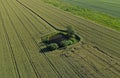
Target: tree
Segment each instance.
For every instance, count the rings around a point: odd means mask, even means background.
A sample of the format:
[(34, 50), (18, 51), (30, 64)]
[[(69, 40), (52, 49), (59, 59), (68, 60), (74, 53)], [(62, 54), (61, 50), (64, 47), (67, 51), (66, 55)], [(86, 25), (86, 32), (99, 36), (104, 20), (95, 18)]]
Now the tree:
[(72, 37), (75, 33), (73, 27), (72, 26), (68, 26), (66, 32), (67, 30), (67, 33), (68, 37)]

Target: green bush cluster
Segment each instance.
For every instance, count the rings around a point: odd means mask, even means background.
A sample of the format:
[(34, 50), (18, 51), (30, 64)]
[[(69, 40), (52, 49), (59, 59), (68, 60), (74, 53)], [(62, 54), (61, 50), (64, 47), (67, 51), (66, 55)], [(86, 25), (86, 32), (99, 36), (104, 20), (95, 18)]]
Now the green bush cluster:
[(70, 45), (74, 43), (70, 40), (65, 40), (63, 41), (62, 41), (59, 43), (60, 47), (65, 47)]
[[(46, 48), (51, 51), (55, 50), (62, 47), (66, 47), (73, 44), (77, 42), (77, 41), (74, 30), (73, 29), (70, 25), (69, 27), (67, 27), (66, 33), (61, 33), (63, 32), (58, 33), (58, 35), (61, 34), (65, 36), (64, 40), (60, 42), (52, 42), (51, 44), (50, 39), (50, 37), (54, 37), (54, 34), (53, 36), (51, 35), (52, 36), (42, 38), (43, 43), (47, 44), (46, 45)], [(55, 35), (57, 35), (56, 33)]]
[(78, 41), (74, 38), (70, 38), (70, 40), (74, 43)]
[(76, 42), (76, 39), (72, 38), (71, 39), (62, 41), (59, 43), (52, 43), (48, 45), (47, 44), (47, 49), (51, 51), (54, 50), (55, 50), (61, 47), (66, 47), (70, 45), (71, 45)]
[(48, 45), (47, 48), (47, 49), (51, 50), (55, 50), (59, 48), (58, 44), (56, 43), (52, 43)]

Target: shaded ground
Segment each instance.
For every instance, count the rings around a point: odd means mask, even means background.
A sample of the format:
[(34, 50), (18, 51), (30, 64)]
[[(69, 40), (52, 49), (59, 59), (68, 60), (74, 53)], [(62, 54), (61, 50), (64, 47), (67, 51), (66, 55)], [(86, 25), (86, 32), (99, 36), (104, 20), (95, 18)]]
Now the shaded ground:
[(51, 37), (50, 38), (48, 43), (58, 43), (62, 41), (67, 39), (66, 35), (58, 33), (58, 34), (55, 35)]

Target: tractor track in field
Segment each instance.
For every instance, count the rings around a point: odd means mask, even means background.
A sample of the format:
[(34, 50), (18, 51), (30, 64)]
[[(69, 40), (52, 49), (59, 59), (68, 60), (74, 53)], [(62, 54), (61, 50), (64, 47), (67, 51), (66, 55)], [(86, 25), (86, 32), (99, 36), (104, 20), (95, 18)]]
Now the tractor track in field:
[[(98, 70), (94, 65), (95, 64), (91, 64), (82, 57), (79, 55), (75, 53), (72, 53), (79, 57), (79, 59), (82, 59), (87, 65), (91, 67), (94, 71), (95, 72), (99, 75), (101, 76), (105, 76), (106, 75), (102, 75), (104, 74)], [(95, 78), (95, 77), (89, 70), (89, 72), (91, 75), (92, 76)], [(68, 61), (70, 60), (69, 58)], [(84, 66), (84, 68), (85, 68), (85, 67)], [(86, 68), (86, 70), (87, 70), (87, 69)]]
[[(118, 53), (118, 52), (112, 49), (108, 48), (108, 47), (103, 47), (103, 45), (101, 45), (100, 43), (97, 43), (97, 42), (93, 41), (86, 38), (85, 40), (87, 40), (94, 44), (104, 48), (103, 48), (108, 50), (112, 52), (114, 52), (119, 55), (120, 53)], [(85, 31), (79, 29), (77, 29), (77, 31), (81, 32), (87, 35), (84, 36), (83, 34), (82, 37), (85, 37), (86, 36), (90, 38), (93, 38), (89, 35), (89, 33)], [(119, 46), (115, 47), (119, 49)], [(101, 41), (104, 41), (102, 38)], [(78, 32), (77, 34), (79, 34)], [(103, 42), (101, 42), (102, 44)], [(107, 42), (106, 44), (108, 44)], [(96, 37), (97, 38), (97, 37)], [(100, 42), (100, 41), (99, 41)], [(109, 52), (110, 53), (110, 52)], [(119, 57), (119, 56), (118, 57)]]
[[(33, 24), (31, 20), (25, 15), (23, 11), (21, 11), (25, 17), (31, 24), (34, 28), (36, 30), (42, 35), (43, 33), (39, 31), (39, 30), (38, 29), (35, 25), (36, 24)], [(31, 15), (37, 20), (41, 23), (42, 22), (38, 20), (33, 14), (29, 12), (30, 14)], [(13, 2), (15, 4), (16, 8), (18, 6)], [(46, 26), (44, 27), (47, 29), (48, 29)], [(31, 28), (33, 29), (32, 26)]]
[[(10, 41), (6, 28), (4, 24), (4, 21), (2, 15), (0, 13), (0, 16), (2, 20), (2, 27), (3, 27), (6, 39), (10, 52), (11, 57), (14, 68), (16, 76), (16, 77), (21, 78), (19, 70), (17, 64), (16, 59), (14, 54), (13, 49), (11, 45)], [(4, 8), (5, 8), (5, 7), (2, 1), (1, 2), (2, 4)]]
[[(109, 64), (109, 67), (113, 66), (111, 67), (115, 69), (113, 70), (116, 70), (118, 72), (120, 72), (119, 70), (108, 62), (108, 60), (106, 61), (107, 60), (103, 60), (105, 59), (98, 56), (99, 55), (92, 53), (94, 52), (89, 52), (91, 51), (87, 49), (83, 46), (82, 46), (84, 49), (85, 50), (92, 55), (100, 60), (102, 61), (100, 62), (105, 62), (108, 66)], [(104, 74), (95, 67), (97, 66), (93, 66), (95, 65), (91, 62), (92, 63), (89, 62), (78, 54), (76, 53), (72, 53), (74, 54), (79, 57), (81, 57), (78, 59), (82, 59), (85, 63), (86, 61), (87, 65), (91, 67), (91, 69), (92, 67), (94, 71), (103, 76), (104, 76), (106, 75), (102, 75)], [(117, 62), (119, 62), (119, 61), (118, 59), (116, 63), (116, 59), (115, 59), (112, 57), (105, 54), (107, 57), (111, 58), (112, 61), (114, 59), (115, 60), (114, 63), (118, 65), (116, 66), (120, 66)], [(118, 77), (119, 75), (114, 72), (115, 71), (110, 70), (108, 71), (110, 71), (117, 75)], [(69, 61), (71, 59), (68, 57), (69, 58), (65, 57), (67, 60), (65, 61)], [(72, 63), (70, 65), (73, 63), (69, 62), (67, 63)], [(103, 52), (102, 54), (104, 54)], [(99, 64), (100, 64), (100, 63), (99, 62)], [(101, 63), (101, 65), (102, 65), (102, 64)], [(74, 65), (73, 64), (73, 66), (74, 66)], [(94, 76), (93, 75), (93, 77), (94, 77)]]
[(95, 56), (99, 59), (104, 62), (115, 70), (120, 73), (120, 70), (115, 67), (105, 60), (98, 55), (94, 54), (93, 52), (88, 49), (84, 48), (84, 49)]
[[(54, 65), (46, 55), (44, 52), (42, 55), (46, 60), (52, 69), (56, 74), (58, 77), (58, 78), (62, 78), (62, 77), (58, 71), (55, 67)], [(29, 30), (27, 29), (23, 23), (22, 23), (24, 27), (31, 37), (37, 47), (39, 48), (39, 46), (36, 41), (32, 36)], [(17, 15), (17, 17), (18, 17), (18, 16)], [(19, 18), (19, 20), (20, 20), (20, 19)], [(21, 22), (22, 22), (22, 21), (21, 20)], [(16, 33), (17, 33), (17, 32), (16, 31)]]
[[(37, 70), (34, 64), (35, 63), (32, 63), (31, 59), (32, 60), (28, 51), (25, 45), (22, 41), (23, 41), (19, 34), (18, 33), (10, 17), (8, 13), (7, 14), (9, 17), (9, 19), (12, 25), (14, 30), (15, 30), (17, 36), (24, 50), (29, 62), (30, 63), (32, 68), (33, 68), (34, 72), (35, 73), (37, 78), (40, 78), (40, 75), (39, 75)], [(7, 1), (6, 1), (10, 7), (11, 7)], [(17, 17), (19, 20), (20, 22), (20, 19), (18, 17), (17, 15)], [(14, 11), (15, 15), (17, 14), (15, 13)], [(12, 8), (12, 10), (13, 10), (13, 9)], [(7, 13), (7, 10), (6, 11)]]
[(105, 52), (100, 52), (100, 50), (96, 50), (99, 52), (103, 55), (105, 55), (105, 57), (107, 57), (111, 60), (113, 61), (114, 59), (116, 65), (117, 64), (119, 67), (120, 65), (120, 64), (117, 63), (120, 61), (120, 60), (108, 55), (109, 54), (103, 53)]
[[(87, 47), (82, 46), (83, 49), (84, 47), (84, 50), (88, 51), (88, 52), (97, 58), (109, 65), (113, 67), (108, 61), (107, 59), (107, 61), (103, 59), (105, 58), (102, 58), (98, 55), (93, 53), (93, 52), (86, 48)], [(115, 58), (114, 58), (111, 56), (109, 56), (102, 52), (100, 52), (104, 55), (107, 55), (105, 57), (109, 57), (111, 61), (112, 60), (116, 60), (115, 61), (114, 63), (118, 65), (119, 67), (120, 65), (120, 64), (116, 63), (119, 62), (119, 60)], [(118, 70), (118, 69), (114, 67), (117, 72), (120, 72), (120, 70)], [(76, 55), (82, 57), (80, 55), (76, 54)], [(89, 45), (88, 47), (90, 48)], [(94, 47), (93, 46), (93, 48), (94, 48)], [(98, 49), (98, 51), (99, 51), (99, 50)], [(84, 58), (83, 57), (83, 59), (84, 59)], [(116, 62), (116, 61), (117, 61), (118, 62)]]
[(108, 54), (99, 48), (95, 46), (92, 46), (93, 48), (97, 50), (101, 53), (107, 56), (112, 59), (119, 61), (120, 61), (120, 59), (114, 57)]
[[(105, 36), (104, 37), (108, 38), (110, 35), (107, 34), (105, 32), (104, 34), (108, 35), (108, 37)], [(93, 33), (97, 36), (102, 35), (97, 33), (97, 35), (96, 35), (96, 33)], [(85, 26), (89, 28), (91, 28), (92, 27), (86, 26), (85, 24), (82, 23)], [(84, 32), (86, 32), (86, 30), (83, 30)], [(96, 30), (92, 28), (92, 30)], [(101, 32), (97, 30), (97, 32)], [(119, 47), (116, 47), (116, 48), (119, 48)], [(54, 19), (55, 21), (57, 20)], [(59, 18), (61, 18), (60, 16)], [(68, 22), (67, 20), (66, 22)], [(89, 33), (88, 31), (87, 33)], [(109, 41), (108, 42), (109, 43)], [(37, 14), (37, 13), (36, 13)], [(48, 17), (49, 17), (49, 16)], [(57, 17), (58, 17), (58, 16)], [(64, 19), (63, 19), (64, 20)], [(70, 22), (69, 22), (70, 23)], [(79, 22), (80, 23), (80, 22)], [(62, 24), (61, 25), (62, 25)], [(55, 26), (54, 26), (55, 27)], [(77, 27), (78, 28), (78, 27)], [(79, 31), (80, 31), (80, 30)], [(103, 33), (103, 32), (102, 32)], [(103, 35), (103, 34), (102, 34)], [(114, 38), (114, 37), (113, 37)], [(115, 38), (116, 39), (116, 38)], [(103, 40), (102, 41), (103, 41)], [(113, 41), (113, 40), (112, 40)], [(118, 43), (118, 42), (117, 42)], [(115, 44), (116, 45), (116, 44)]]
[[(102, 38), (103, 40), (103, 36), (102, 35), (104, 34), (93, 33), (95, 32), (92, 33), (94, 37), (99, 38), (100, 37), (103, 42)], [(89, 31), (89, 29), (83, 29), (77, 28), (76, 30), (80, 31), (78, 32), (83, 31), (85, 33), (90, 34)], [(112, 43), (114, 45), (118, 47), (119, 48), (118, 44)], [(120, 43), (119, 41), (116, 41), (117, 42), (115, 43)], [(104, 38), (109, 38), (105, 36), (104, 36)], [(107, 41), (109, 43), (112, 41)], [(112, 40), (114, 43), (115, 41)]]
[[(62, 58), (71, 68), (78, 76), (83, 78), (85, 78), (83, 77), (88, 78), (88, 73), (84, 72), (82, 71), (84, 70), (80, 68), (79, 71), (77, 67), (79, 66), (74, 65), (76, 64), (71, 63), (71, 59), (68, 58), (70, 57), (61, 56), (65, 58)], [(85, 68), (83, 69), (88, 72), (89, 72), (89, 74), (93, 77), (91, 78), (95, 78), (95, 76), (94, 75), (90, 73), (90, 71)]]
[[(101, 47), (105, 49), (109, 50), (109, 53), (113, 52), (112, 53), (115, 52), (115, 54), (118, 54), (119, 55), (120, 53), (117, 52), (117, 51), (114, 50), (107, 47), (104, 47), (101, 44), (94, 41), (90, 41), (89, 39), (86, 38), (85, 40), (87, 40), (96, 45), (98, 45), (99, 47)], [(78, 30), (79, 32), (85, 33), (87, 37), (92, 38), (91, 36), (89, 36), (89, 33), (85, 32), (85, 31), (80, 31), (79, 29)], [(105, 41), (102, 38), (101, 41)], [(84, 35), (81, 36), (85, 37)], [(101, 42), (102, 44), (103, 42)], [(106, 43), (107, 45), (108, 43)], [(119, 48), (118, 46), (117, 48)], [(119, 56), (117, 56), (118, 58)], [(79, 33), (78, 34), (79, 34)], [(100, 42), (100, 41), (99, 41)]]
[(51, 24), (46, 20), (38, 14), (28, 7), (22, 3), (18, 0), (16, 0), (20, 5), (21, 3), (21, 7), (22, 6), (30, 11), (40, 18), (49, 25), (56, 30), (61, 31), (65, 32), (62, 30), (57, 28)]
[[(100, 60), (102, 61), (100, 62), (107, 63), (105, 64), (110, 65), (108, 66), (114, 68), (118, 73), (119, 71), (119, 70), (108, 62), (109, 61), (103, 60), (105, 59), (98, 56), (98, 55), (93, 53), (93, 52), (88, 49), (87, 49), (84, 47), (83, 46), (84, 50), (85, 50), (93, 56), (91, 57), (95, 57), (99, 59)], [(76, 53), (72, 53), (74, 54), (79, 57), (81, 57), (78, 59), (81, 59), (87, 63), (89, 63), (86, 65), (88, 65), (92, 68), (93, 68), (94, 71), (103, 76), (106, 76), (104, 75), (103, 74), (103, 73), (99, 71), (96, 67), (95, 65), (94, 67), (94, 64), (87, 61), (85, 60), (87, 59), (85, 59), (78, 54)], [(103, 66), (103, 64), (99, 63), (99, 64)], [(118, 66), (120, 66), (119, 64)], [(116, 75), (118, 75), (117, 73)], [(115, 63), (116, 63), (116, 62), (115, 61)], [(105, 65), (104, 66), (105, 68)], [(113, 72), (113, 71), (112, 70), (112, 72)], [(115, 73), (115, 72), (114, 71), (114, 73)]]
[[(36, 26), (32, 23), (33, 22), (29, 20), (30, 19), (23, 13), (25, 12), (22, 12), (24, 15), (26, 19), (27, 17), (28, 21), (30, 21), (31, 25), (32, 24), (37, 31), (39, 31), (39, 32), (41, 35), (44, 34), (37, 29), (37, 27), (35, 27)], [(29, 14), (30, 12), (30, 15), (34, 17), (37, 21), (39, 21), (39, 23), (43, 23), (39, 20), (37, 19), (39, 18), (37, 18), (33, 15), (34, 13), (32, 12), (27, 11)], [(46, 27), (44, 28), (49, 30), (47, 26), (43, 26)], [(15, 5), (17, 7), (15, 3), (13, 2)], [(27, 9), (24, 7), (23, 7), (23, 8)], [(54, 29), (54, 28), (53, 27), (53, 29)], [(32, 14), (32, 13), (33, 13), (33, 14)]]
[(50, 60), (46, 54), (45, 55), (44, 51), (42, 51), (41, 50), (42, 54), (49, 63), (49, 64), (54, 72), (55, 72), (58, 77), (58, 78), (62, 78), (62, 76), (59, 72), (55, 66)]
[[(38, 29), (32, 22), (23, 12), (24, 11), (21, 11), (25, 17), (31, 24), (34, 28), (35, 30), (40, 31)], [(13, 2), (11, 2), (15, 4), (14, 5), (18, 8), (16, 4)], [(39, 32), (39, 34), (44, 34), (40, 32)], [(32, 26), (31, 28), (33, 29)], [(31, 15), (32, 15), (32, 14), (31, 13)]]
[[(93, 63), (88, 63), (88, 65), (90, 65), (93, 70), (98, 74), (101, 76), (104, 76), (106, 78), (104, 74), (103, 75), (102, 71), (99, 71)], [(110, 66), (107, 68), (101, 70), (105, 70), (106, 69), (112, 72), (118, 76), (120, 76), (118, 74), (108, 68), (111, 66), (109, 64), (111, 63), (107, 64), (109, 63), (106, 64)], [(106, 61), (103, 59), (99, 58), (94, 55), (93, 56), (99, 59), (100, 60), (102, 61), (100, 62), (106, 63)], [(104, 65), (100, 63), (98, 63), (101, 65)], [(84, 57), (83, 59), (85, 60)], [(116, 69), (115, 66), (114, 68)], [(77, 56), (79, 56), (78, 54)], [(80, 59), (81, 59), (81, 58), (80, 57)], [(103, 60), (104, 60), (104, 61), (103, 62)], [(87, 62), (87, 61), (86, 60), (86, 62)]]
[[(79, 57), (79, 59), (82, 59), (86, 64), (87, 65), (91, 67), (95, 72), (98, 72), (96, 73), (102, 76), (106, 76), (101, 73), (103, 72), (101, 72), (95, 67), (93, 63), (90, 63), (87, 61), (82, 57), (76, 53), (72, 53), (75, 55)], [(72, 68), (78, 69), (77, 66), (76, 67), (73, 63), (72, 64), (70, 60), (73, 60), (75, 61), (73, 58), (69, 57), (68, 58), (64, 56), (62, 56), (66, 59), (61, 58), (67, 62), (69, 63), (67, 64), (71, 64), (70, 65), (74, 67)], [(84, 69), (88, 71), (86, 72), (89, 72), (89, 74), (93, 77), (91, 78), (95, 78), (95, 76), (88, 70), (86, 69)], [(80, 70), (79, 74), (81, 72)], [(88, 51), (87, 50), (87, 52), (88, 52)], [(71, 58), (72, 59), (70, 59), (70, 58)], [(84, 68), (85, 68), (85, 67), (84, 66)], [(88, 73), (86, 73), (86, 74), (87, 74)]]
[[(33, 31), (33, 28), (38, 31), (40, 32), (38, 33), (42, 35), (44, 33), (39, 31), (39, 29), (34, 25), (36, 24), (33, 24), (31, 20), (27, 17), (23, 11), (21, 9), (21, 11), (25, 17), (31, 24), (33, 27), (31, 27)], [(29, 12), (28, 11), (26, 12), (30, 13), (30, 15), (34, 17), (35, 19), (41, 23), (43, 23), (37, 19), (33, 14)], [(49, 31), (48, 27), (44, 26), (46, 30), (47, 28)], [(18, 6), (13, 2), (16, 7)]]

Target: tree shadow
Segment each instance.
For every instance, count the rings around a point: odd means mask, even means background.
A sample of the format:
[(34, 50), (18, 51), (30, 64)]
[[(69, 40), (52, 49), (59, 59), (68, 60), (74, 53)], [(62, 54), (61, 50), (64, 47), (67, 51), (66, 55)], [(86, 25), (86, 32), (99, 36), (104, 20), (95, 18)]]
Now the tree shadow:
[[(54, 51), (55, 50), (50, 50), (47, 48), (42, 48), (42, 50), (41, 48), (39, 52), (42, 53), (46, 53)], [(61, 47), (59, 48), (57, 49), (59, 50), (64, 50), (68, 47)]]
[(42, 48), (42, 50), (41, 48), (39, 52), (41, 53), (45, 53), (50, 52), (50, 50), (46, 48)]

